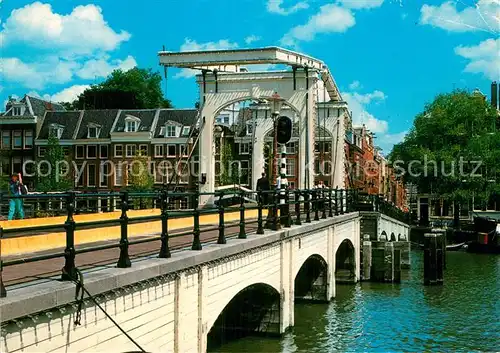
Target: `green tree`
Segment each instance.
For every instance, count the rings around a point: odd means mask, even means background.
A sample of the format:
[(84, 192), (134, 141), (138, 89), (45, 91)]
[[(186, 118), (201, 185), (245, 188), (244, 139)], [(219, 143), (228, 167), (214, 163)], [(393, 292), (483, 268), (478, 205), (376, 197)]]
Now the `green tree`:
[[(164, 99), (161, 87), (162, 77), (158, 72), (154, 72), (150, 69), (141, 69), (136, 67), (127, 71), (115, 70), (110, 74), (104, 82), (94, 85), (87, 89), (80, 95), (76, 101), (69, 105), (64, 104), (66, 108), (87, 109), (95, 108), (95, 98), (96, 96), (114, 106), (108, 108), (143, 109), (168, 108), (172, 107), (170, 100)], [(106, 98), (106, 93), (112, 96), (108, 101)], [(127, 97), (126, 101), (123, 97)]]
[[(398, 173), (402, 172), (405, 182), (410, 182), (417, 186), (420, 193), (432, 193), (457, 204), (469, 202), (474, 195), (475, 201), (483, 202), (494, 193), (500, 191), (497, 165), (500, 160), (500, 135), (495, 126), (498, 117), (497, 112), (485, 99), (483, 95), (459, 90), (451, 93), (438, 95), (432, 103), (426, 105), (425, 110), (415, 118), (413, 126), (402, 143), (395, 145), (390, 155), (390, 159)], [(474, 170), (479, 163), (481, 168)], [(454, 219), (458, 219), (457, 213)]]
[[(130, 162), (128, 173), (128, 179), (129, 183), (128, 190), (132, 192), (147, 192), (152, 190), (154, 185), (154, 181), (153, 177), (149, 171), (149, 160), (147, 156), (143, 156), (139, 150), (131, 163)], [(151, 198), (147, 198), (143, 199), (134, 197), (133, 200), (133, 205), (135, 209), (147, 207), (148, 208), (152, 207), (152, 202)]]
[(37, 191), (44, 192), (65, 191), (72, 189), (73, 183), (70, 171), (70, 161), (66, 158), (65, 158), (63, 150), (59, 143), (59, 139), (54, 136), (50, 136), (46, 148), (45, 161), (47, 162), (41, 164), (41, 175), (38, 176)]
[(238, 184), (240, 179), (239, 170), (234, 162), (233, 149), (233, 145), (224, 140), (223, 139), (221, 150), (220, 164), (221, 166), (221, 172), (219, 184), (221, 185)]

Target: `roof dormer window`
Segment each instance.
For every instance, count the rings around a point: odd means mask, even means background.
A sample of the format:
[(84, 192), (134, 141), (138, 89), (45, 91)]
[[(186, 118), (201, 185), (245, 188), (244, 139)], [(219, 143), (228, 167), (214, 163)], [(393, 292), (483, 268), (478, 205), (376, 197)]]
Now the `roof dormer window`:
[(139, 130), (140, 120), (139, 118), (132, 116), (131, 117), (130, 115), (125, 118), (125, 132), (136, 132)]
[(166, 137), (176, 137), (176, 126), (174, 125), (167, 125), (166, 128)]
[(165, 136), (165, 132), (166, 128), (165, 126), (162, 126), (160, 127), (159, 136), (163, 137)]
[(88, 133), (87, 138), (99, 138), (101, 128), (99, 125), (95, 124), (89, 124), (88, 127)]
[(15, 116), (21, 116), (23, 115), (25, 110), (25, 106), (22, 104), (17, 104), (12, 107), (12, 115)]
[(64, 126), (57, 124), (52, 124), (49, 128), (49, 136), (51, 137), (55, 137), (59, 139), (62, 137)]

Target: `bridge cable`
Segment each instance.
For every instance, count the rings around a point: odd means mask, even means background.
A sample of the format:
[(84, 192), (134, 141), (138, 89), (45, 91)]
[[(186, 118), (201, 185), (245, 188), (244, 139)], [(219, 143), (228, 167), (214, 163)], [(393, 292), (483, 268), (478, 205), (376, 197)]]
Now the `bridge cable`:
[(146, 352), (106, 311), (98, 302), (90, 292), (85, 288), (84, 283), (84, 278), (82, 272), (78, 268), (74, 268), (77, 274), (77, 278), (70, 276), (63, 268), (63, 274), (65, 274), (70, 278), (72, 282), (76, 284), (76, 288), (75, 299), (77, 300), (78, 306), (76, 317), (74, 323), (76, 325), (81, 325), (81, 312), (83, 308), (84, 298), (85, 292), (87, 295), (94, 303), (106, 316), (141, 352)]

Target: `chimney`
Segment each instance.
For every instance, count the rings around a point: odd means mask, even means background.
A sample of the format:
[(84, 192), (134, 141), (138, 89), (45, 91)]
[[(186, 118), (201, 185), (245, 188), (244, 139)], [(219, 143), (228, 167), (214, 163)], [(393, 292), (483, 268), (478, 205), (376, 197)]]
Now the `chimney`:
[(493, 81), (491, 85), (491, 103), (494, 108), (498, 109), (499, 105), (498, 107), (498, 85), (496, 81)]

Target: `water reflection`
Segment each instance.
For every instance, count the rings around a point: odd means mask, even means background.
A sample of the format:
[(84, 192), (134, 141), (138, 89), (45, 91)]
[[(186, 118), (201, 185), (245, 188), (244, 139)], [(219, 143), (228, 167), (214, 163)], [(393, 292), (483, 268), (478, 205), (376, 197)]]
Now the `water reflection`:
[(295, 328), (279, 339), (248, 338), (231, 343), (217, 350), (219, 352), (307, 352), (316, 353), (354, 351), (427, 351), (431, 352), (454, 351), (500, 351), (500, 322), (498, 318), (500, 311), (500, 302), (498, 298), (500, 286), (500, 257), (493, 255), (476, 255), (458, 252), (448, 254), (448, 264), (442, 287), (423, 287), (421, 252), (412, 252), (412, 268), (403, 279), (400, 285), (365, 283), (354, 285), (338, 285), (335, 300), (329, 304), (296, 304), (295, 315)]

